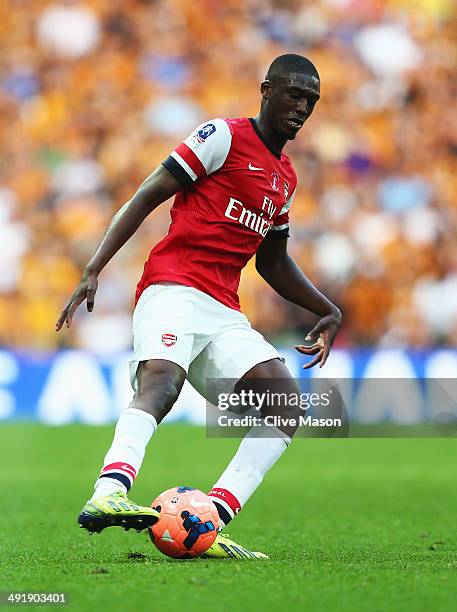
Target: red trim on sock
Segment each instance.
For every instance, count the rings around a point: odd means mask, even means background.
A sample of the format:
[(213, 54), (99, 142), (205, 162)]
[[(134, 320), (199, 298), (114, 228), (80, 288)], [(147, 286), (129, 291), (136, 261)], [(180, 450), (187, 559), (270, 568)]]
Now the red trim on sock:
[(117, 471), (121, 471), (125, 473), (130, 476), (134, 481), (136, 477), (136, 470), (129, 464), (121, 462), (115, 462), (103, 467), (101, 474), (105, 474), (106, 472)]
[(213, 488), (208, 494), (208, 496), (212, 496), (216, 499), (224, 501), (230, 508), (235, 516), (241, 509), (241, 505), (235, 496), (226, 489), (222, 488)]

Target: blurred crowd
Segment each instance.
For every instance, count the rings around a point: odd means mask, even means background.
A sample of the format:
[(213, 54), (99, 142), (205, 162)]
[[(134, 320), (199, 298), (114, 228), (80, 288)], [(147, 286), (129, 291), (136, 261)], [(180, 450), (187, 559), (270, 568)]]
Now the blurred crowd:
[[(454, 109), (457, 97), (457, 16), (453, 0), (223, 0), (9, 0), (0, 4), (0, 345), (46, 350), (71, 345), (107, 354), (131, 346), (130, 317), (135, 286), (151, 246), (167, 232), (169, 203), (160, 206), (102, 274), (93, 314), (80, 310), (70, 331), (56, 334), (53, 326), (112, 215), (134, 192), (138, 185), (199, 122), (214, 117), (256, 116), (259, 104), (259, 85), (271, 60), (283, 52), (298, 52), (312, 58), (322, 77), (322, 98), (310, 120), (286, 151), (295, 163), (300, 185), (291, 214), (290, 250), (307, 275), (341, 307), (345, 317), (339, 345), (411, 346), (455, 345), (457, 341), (457, 114)], [(240, 293), (243, 309), (256, 327), (275, 342), (297, 341), (314, 319), (276, 296), (259, 277), (251, 263), (243, 274)]]

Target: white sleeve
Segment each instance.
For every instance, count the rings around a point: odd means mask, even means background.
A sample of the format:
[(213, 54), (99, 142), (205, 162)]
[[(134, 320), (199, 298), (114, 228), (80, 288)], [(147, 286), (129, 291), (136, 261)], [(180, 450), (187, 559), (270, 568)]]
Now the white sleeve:
[(232, 135), (229, 126), (225, 120), (218, 118), (201, 124), (177, 147), (163, 163), (176, 177), (182, 183), (188, 183), (196, 180), (201, 177), (215, 172), (221, 168), (226, 160), (231, 147)]

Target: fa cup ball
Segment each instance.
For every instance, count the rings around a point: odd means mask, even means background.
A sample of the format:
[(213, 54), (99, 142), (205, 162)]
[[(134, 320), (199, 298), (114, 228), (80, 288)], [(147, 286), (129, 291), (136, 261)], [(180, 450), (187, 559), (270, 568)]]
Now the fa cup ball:
[(215, 541), (219, 524), (219, 517), (216, 507), (209, 497), (201, 491), (192, 487), (178, 486), (162, 492), (150, 505), (160, 513), (160, 517), (156, 524), (149, 528), (149, 534), (154, 545), (165, 555), (175, 558), (190, 558), (199, 556), (206, 552)]

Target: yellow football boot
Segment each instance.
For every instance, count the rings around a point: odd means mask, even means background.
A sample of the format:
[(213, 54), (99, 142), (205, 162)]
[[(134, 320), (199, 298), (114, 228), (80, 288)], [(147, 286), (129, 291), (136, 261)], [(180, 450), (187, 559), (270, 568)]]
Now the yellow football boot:
[(88, 502), (83, 508), (77, 520), (81, 528), (87, 529), (90, 533), (100, 533), (104, 528), (112, 526), (118, 526), (122, 527), (126, 530), (133, 528), (139, 532), (144, 529), (153, 525), (158, 521), (160, 515), (158, 511), (150, 507), (139, 506), (128, 499), (125, 493), (119, 491), (107, 496)]
[(269, 559), (269, 557), (263, 553), (250, 551), (230, 539), (227, 534), (218, 533), (215, 541), (213, 544), (202, 556), (204, 558), (226, 558), (249, 559)]

